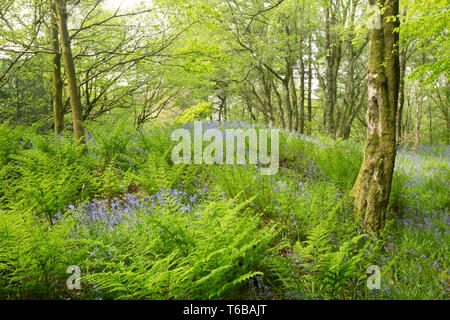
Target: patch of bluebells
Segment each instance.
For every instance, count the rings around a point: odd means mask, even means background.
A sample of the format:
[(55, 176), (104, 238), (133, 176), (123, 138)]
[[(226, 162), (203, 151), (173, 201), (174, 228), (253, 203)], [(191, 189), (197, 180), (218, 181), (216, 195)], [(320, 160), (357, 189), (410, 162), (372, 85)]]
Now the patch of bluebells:
[(393, 255), (397, 254), (397, 246), (394, 242), (390, 242), (385, 248), (386, 251), (388, 252), (392, 252)]
[[(202, 121), (202, 133), (210, 129), (216, 129), (220, 130), (224, 138), (228, 137), (227, 136), (227, 129), (266, 129), (267, 127), (262, 124), (255, 124), (247, 123), (243, 121), (221, 121), (223, 122), (215, 121)], [(188, 130), (192, 133), (194, 132), (194, 122), (189, 122), (191, 123), (183, 124), (178, 127), (172, 128), (175, 129), (181, 128)], [(258, 161), (257, 166), (261, 165), (258, 158), (257, 161)], [(246, 151), (247, 158), (249, 155), (248, 151)]]
[(95, 299), (96, 300), (103, 300), (102, 295), (103, 291), (102, 293), (102, 290), (99, 289), (97, 284), (95, 284), (94, 283), (93, 288), (97, 296)]
[[(136, 212), (144, 209), (149, 210), (149, 198), (140, 198), (136, 195), (132, 194), (126, 194), (120, 198), (116, 198), (109, 200), (99, 200), (95, 199), (89, 203), (78, 205), (76, 208), (74, 205), (70, 205), (65, 209), (65, 213), (71, 213), (72, 215), (82, 226), (89, 227), (96, 225), (103, 225), (109, 230), (121, 223), (126, 222), (133, 219)], [(54, 224), (65, 217), (59, 213), (55, 215)], [(150, 209), (149, 212), (151, 214)]]
[[(220, 129), (225, 138), (226, 134), (226, 129), (248, 129), (252, 128), (263, 129), (268, 129), (266, 125), (262, 124), (257, 124), (247, 123), (243, 121), (202, 121), (202, 130), (205, 131), (211, 129)], [(280, 129), (280, 133), (282, 133), (302, 139), (304, 141), (310, 142), (322, 148), (335, 146), (337, 144), (332, 140), (327, 140), (326, 144), (320, 140), (313, 137), (300, 134), (295, 132), (296, 131), (291, 132), (285, 129)], [(320, 177), (324, 177), (326, 176), (320, 168), (312, 162), (311, 162), (303, 169), (310, 180)], [(178, 126), (193, 132), (194, 128), (194, 122), (189, 123)], [(340, 141), (339, 144), (345, 146), (348, 144), (355, 145), (355, 143), (350, 141)], [(257, 169), (263, 166), (260, 161), (259, 156), (256, 165), (253, 166)], [(246, 151), (246, 157), (249, 157), (248, 151)]]
[(325, 148), (327, 145), (322, 141), (318, 139), (311, 136), (306, 135), (299, 133), (295, 131), (290, 131), (287, 129), (282, 129), (281, 132), (286, 135), (293, 137), (299, 138), (300, 140), (312, 143), (317, 146), (323, 148)]
[(408, 149), (398, 149), (397, 154), (395, 168), (396, 172), (401, 173), (406, 179), (405, 186), (410, 189), (421, 185), (431, 180), (435, 183), (445, 185), (448, 189), (450, 188), (449, 171), (441, 168), (445, 166), (447, 169), (450, 165), (450, 146), (442, 146), (438, 149), (431, 149), (433, 146), (419, 146), (416, 152), (412, 152)]
[[(301, 169), (306, 177), (310, 180), (323, 179), (327, 179), (327, 177), (321, 168), (314, 163), (314, 162), (310, 160), (305, 163), (298, 161), (292, 163), (288, 161), (286, 162), (280, 162), (280, 166), (288, 169), (292, 169), (294, 175), (297, 175), (297, 172)], [(303, 153), (299, 153), (293, 152), (288, 150), (286, 145), (281, 145), (281, 153), (288, 157), (290, 159), (308, 159)]]
[(428, 203), (422, 203), (418, 201), (415, 203), (409, 204), (402, 210), (405, 212), (404, 217), (398, 218), (398, 222), (405, 228), (410, 229), (414, 234), (418, 234), (420, 232), (430, 232), (434, 235), (436, 242), (445, 242), (445, 237), (449, 236), (450, 228), (450, 216), (447, 208), (440, 210), (430, 210), (425, 207)]
[(249, 281), (249, 285), (250, 295), (252, 296), (256, 296), (260, 299), (272, 299), (273, 295), (268, 286), (264, 284), (262, 277), (258, 276), (254, 277), (256, 278), (251, 278)]
[[(311, 274), (312, 271), (310, 266), (314, 266), (315, 262), (313, 260), (309, 263), (303, 262), (303, 259), (298, 256), (298, 254), (292, 254), (288, 253), (286, 256), (288, 260), (287, 266), (291, 275), (292, 279), (298, 279), (304, 275)], [(308, 299), (307, 295), (301, 291), (293, 291), (291, 290), (286, 293), (284, 298), (290, 300), (304, 300)], [(321, 297), (316, 297), (319, 298)]]
[(435, 198), (436, 192), (441, 192), (446, 189), (450, 189), (449, 177), (450, 157), (450, 146), (419, 146), (416, 152), (412, 152), (408, 149), (404, 148), (397, 151), (396, 165), (395, 170), (397, 177), (402, 184), (403, 192), (399, 195), (402, 205), (400, 209), (402, 213), (401, 217), (397, 217), (398, 222), (403, 228), (408, 229), (416, 235), (422, 232), (432, 233), (437, 243), (448, 247), (446, 239), (450, 231), (450, 216), (447, 207), (438, 204)]
[(311, 162), (310, 162), (308, 166), (306, 166), (305, 171), (305, 172), (307, 176), (310, 180), (316, 179), (320, 177), (323, 178), (327, 177), (326, 176), (322, 169), (320, 168), (315, 164)]
[[(302, 258), (299, 257), (298, 254), (292, 254), (288, 253), (286, 257), (290, 259), (287, 265), (293, 278), (298, 278), (302, 275), (306, 273), (307, 274), (309, 274), (311, 270), (307, 263), (304, 263)], [(313, 265), (316, 263), (312, 260), (311, 265)]]
[(87, 145), (90, 145), (95, 146), (97, 144), (93, 134), (92, 132), (87, 132), (85, 140)]
[(307, 300), (307, 298), (305, 294), (303, 292), (299, 291), (295, 292), (291, 291), (286, 294), (286, 299), (289, 300)]
[(352, 148), (357, 148), (362, 150), (362, 145), (350, 140), (336, 140), (324, 138), (319, 138), (321, 139), (315, 137), (302, 134), (295, 131), (289, 131), (288, 129), (284, 129), (280, 131), (288, 136), (298, 138), (303, 141), (311, 143), (318, 147), (323, 148), (327, 148), (325, 149), (339, 147), (346, 151), (350, 153)]
[(385, 285), (380, 289), (382, 290), (373, 289), (369, 291), (370, 296), (374, 299), (380, 298), (381, 297), (379, 296), (384, 297), (390, 300), (399, 296), (400, 296), (400, 291), (396, 288), (391, 287), (386, 285)]
[(275, 192), (288, 192), (290, 191), (290, 187), (283, 181), (277, 180), (274, 178), (271, 179), (274, 181), (275, 181), (275, 183), (273, 187)]
[[(236, 128), (234, 129), (243, 128), (266, 128), (266, 126), (262, 124), (255, 124), (249, 123), (242, 121), (202, 121), (202, 126), (203, 130), (214, 129), (219, 129)], [(194, 122), (190, 122), (185, 124), (180, 125), (181, 128), (189, 130), (193, 130), (194, 126)]]
[(141, 197), (134, 194), (124, 194), (123, 196), (114, 198), (110, 200), (99, 200), (95, 199), (91, 202), (76, 206), (70, 205), (64, 210), (64, 214), (58, 213), (54, 216), (53, 224), (64, 219), (65, 214), (70, 213), (78, 221), (81, 228), (93, 228), (101, 226), (107, 230), (111, 230), (121, 224), (125, 223), (131, 228), (133, 223), (138, 225), (142, 222), (137, 218), (137, 212), (144, 212), (151, 215), (155, 213), (160, 208), (168, 208), (180, 211), (186, 214), (192, 213), (194, 206), (199, 203), (206, 192), (206, 187), (200, 194), (188, 195), (185, 191), (174, 189), (160, 189), (160, 191), (150, 196)]

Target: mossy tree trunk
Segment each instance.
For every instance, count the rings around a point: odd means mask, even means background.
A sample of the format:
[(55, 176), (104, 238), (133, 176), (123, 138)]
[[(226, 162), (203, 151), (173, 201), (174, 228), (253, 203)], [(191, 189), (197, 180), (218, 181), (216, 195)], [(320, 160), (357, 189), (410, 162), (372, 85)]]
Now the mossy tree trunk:
[(64, 112), (62, 92), (63, 92), (63, 83), (61, 73), (61, 56), (59, 43), (58, 36), (59, 36), (58, 31), (57, 17), (56, 8), (52, 0), (48, 0), (49, 11), (51, 16), (50, 33), (50, 40), (51, 48), (53, 52), (52, 59), (52, 76), (53, 98), (54, 129), (56, 135), (59, 135), (62, 131), (64, 127)]
[[(398, 32), (399, 22), (398, 18), (399, 8), (399, 0), (384, 0), (379, 3), (381, 11), (381, 28), (372, 28), (371, 35), (369, 65), (367, 79), (368, 88), (367, 137), (363, 161), (359, 174), (351, 193), (354, 199), (356, 214), (362, 219), (364, 230), (369, 233), (374, 233), (379, 231), (384, 227), (385, 217), (388, 205), (396, 156), (396, 116), (398, 100), (400, 72), (398, 49), (399, 36)], [(370, 5), (377, 5), (377, 0), (369, 0)]]
[(65, 68), (66, 72), (70, 101), (72, 109), (72, 116), (75, 139), (83, 145), (84, 129), (82, 123), (83, 117), (81, 100), (78, 89), (75, 67), (71, 47), (71, 43), (67, 25), (67, 17), (66, 0), (53, 0), (56, 8), (58, 20), (59, 31), (61, 39), (62, 53)]

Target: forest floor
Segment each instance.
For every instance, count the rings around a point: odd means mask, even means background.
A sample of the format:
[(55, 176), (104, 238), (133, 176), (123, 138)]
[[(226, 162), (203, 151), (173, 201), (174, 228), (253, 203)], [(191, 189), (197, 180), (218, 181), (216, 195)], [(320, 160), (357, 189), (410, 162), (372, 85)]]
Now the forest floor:
[[(274, 177), (259, 174), (260, 165), (173, 165), (170, 153), (175, 143), (170, 140), (171, 128), (153, 128), (146, 131), (115, 124), (107, 126), (88, 125), (87, 152), (80, 155), (71, 136), (40, 135), (32, 128), (0, 126), (0, 298), (9, 299), (376, 299), (448, 299), (450, 291), (448, 256), (450, 216), (449, 211), (450, 146), (421, 146), (414, 152), (408, 149), (398, 151), (389, 209), (384, 230), (378, 236), (370, 236), (363, 233), (353, 214), (349, 193), (361, 164), (363, 146), (353, 142), (280, 132), (280, 170)], [(66, 285), (69, 265), (80, 269), (81, 290), (71, 290)], [(251, 126), (237, 123), (211, 124), (221, 129)]]

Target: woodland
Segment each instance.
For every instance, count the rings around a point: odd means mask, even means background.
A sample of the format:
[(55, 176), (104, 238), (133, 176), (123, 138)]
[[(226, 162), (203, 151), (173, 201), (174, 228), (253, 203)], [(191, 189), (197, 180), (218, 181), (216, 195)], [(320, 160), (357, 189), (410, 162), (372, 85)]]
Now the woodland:
[[(448, 300), (450, 291), (449, 269), (450, 89), (449, 1), (443, 0), (18, 0), (0, 0), (0, 300), (50, 299), (55, 300), (400, 300)], [(274, 175), (260, 175), (263, 164), (174, 163), (172, 152), (177, 143), (170, 136), (180, 127), (195, 135), (194, 124), (201, 121), (205, 130), (275, 130), (279, 135), (277, 171)]]

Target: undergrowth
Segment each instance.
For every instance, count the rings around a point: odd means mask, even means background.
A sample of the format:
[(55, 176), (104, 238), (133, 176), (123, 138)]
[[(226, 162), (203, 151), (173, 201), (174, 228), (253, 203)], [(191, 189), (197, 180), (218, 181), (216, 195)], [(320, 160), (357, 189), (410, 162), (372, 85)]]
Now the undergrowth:
[[(280, 142), (280, 170), (276, 176), (261, 176), (256, 165), (173, 165), (170, 155), (174, 143), (170, 139), (171, 128), (135, 129), (118, 122), (109, 126), (88, 125), (87, 152), (81, 155), (69, 134), (57, 137), (40, 134), (33, 128), (0, 126), (0, 299), (358, 299), (449, 299), (448, 250), (449, 237), (448, 194), (449, 175), (448, 147), (420, 148), (416, 154), (406, 150), (399, 150), (386, 226), (379, 236), (365, 236), (354, 216), (349, 191), (355, 181), (362, 159), (362, 146), (348, 141), (336, 141), (322, 137), (309, 137), (282, 132)], [(68, 266), (80, 266), (82, 290), (69, 290), (66, 284)], [(367, 267), (377, 265), (381, 271), (381, 289), (367, 289)], [(224, 127), (239, 127), (235, 122)]]

